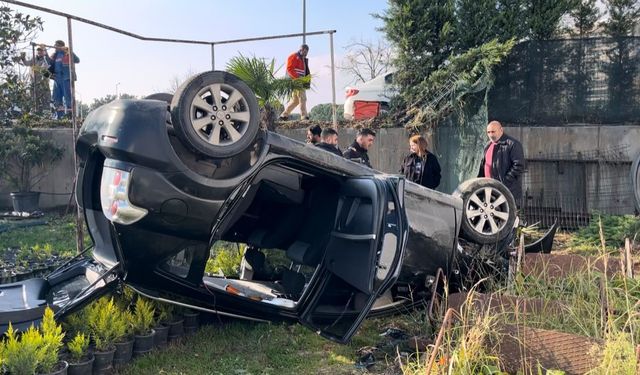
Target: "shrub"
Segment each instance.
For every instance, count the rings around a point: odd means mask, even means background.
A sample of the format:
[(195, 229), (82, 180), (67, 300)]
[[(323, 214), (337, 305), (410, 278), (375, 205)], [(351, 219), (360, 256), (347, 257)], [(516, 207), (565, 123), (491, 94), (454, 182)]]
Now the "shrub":
[(156, 318), (158, 322), (168, 322), (173, 321), (175, 313), (175, 307), (173, 304), (157, 301), (153, 301), (154, 307), (156, 314)]
[[(42, 168), (45, 166), (51, 166), (62, 158), (64, 149), (58, 146), (52, 141), (42, 137), (31, 129), (23, 125), (13, 127), (10, 131), (4, 131), (0, 132), (0, 175), (16, 190), (22, 192), (30, 191), (48, 172), (48, 168)], [(40, 170), (35, 168), (40, 166)]]
[(154, 318), (155, 310), (151, 302), (139, 297), (136, 302), (134, 312), (132, 316), (132, 325), (134, 333), (138, 335), (144, 335), (149, 334), (154, 323)]
[(47, 373), (52, 372), (59, 361), (59, 352), (63, 344), (62, 341), (64, 337), (64, 334), (60, 325), (56, 323), (52, 309), (46, 307), (41, 326), (42, 341), (42, 355), (38, 367), (40, 373)]
[(90, 331), (98, 351), (107, 351), (113, 348), (113, 344), (117, 337), (117, 326), (120, 313), (119, 312), (114, 303), (113, 298), (108, 299), (104, 297), (90, 305), (87, 309), (87, 318)]
[(238, 277), (239, 275), (241, 262), (244, 255), (245, 245), (236, 245), (222, 241), (218, 241), (212, 248), (212, 254), (213, 258), (208, 259), (206, 266), (205, 271), (211, 273), (217, 273), (222, 272), (222, 274), (228, 277)]
[(615, 249), (624, 246), (624, 242), (625, 238), (633, 238), (640, 233), (640, 219), (631, 215), (622, 215), (618, 216), (612, 215), (596, 215), (587, 227), (581, 229), (577, 232), (572, 241), (572, 246), (590, 246), (601, 247), (600, 236), (600, 222), (602, 222), (602, 226), (605, 242), (607, 247)]
[[(327, 103), (325, 104), (319, 104), (315, 106), (310, 110), (309, 114), (310, 120), (330, 122), (333, 120), (332, 109), (332, 103)], [(338, 104), (336, 106), (336, 116), (338, 120), (342, 120), (344, 115), (344, 105)]]
[(19, 337), (16, 330), (14, 330), (10, 322), (6, 335), (6, 339), (4, 351), (5, 359), (5, 367), (8, 373), (16, 375), (31, 375), (35, 373), (42, 354), (42, 346), (43, 340), (39, 331), (33, 325)]
[(87, 350), (89, 345), (89, 339), (85, 334), (81, 333), (77, 333), (75, 337), (66, 345), (69, 351), (71, 360), (72, 362), (76, 363), (80, 362), (83, 357), (87, 354)]

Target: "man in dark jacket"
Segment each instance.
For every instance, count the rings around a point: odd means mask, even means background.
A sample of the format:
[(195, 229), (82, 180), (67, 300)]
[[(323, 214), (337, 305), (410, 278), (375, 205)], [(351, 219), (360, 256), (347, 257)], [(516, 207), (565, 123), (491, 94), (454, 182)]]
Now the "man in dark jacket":
[(375, 140), (376, 134), (372, 129), (366, 128), (362, 128), (357, 134), (356, 139), (348, 148), (343, 154), (344, 157), (352, 161), (359, 163), (364, 164), (370, 168), (372, 168), (369, 158), (368, 154), (368, 150), (373, 144)]
[(499, 180), (510, 190), (514, 197), (519, 207), (522, 199), (522, 180), (521, 176), (525, 169), (526, 164), (522, 145), (519, 141), (505, 134), (501, 124), (497, 121), (491, 121), (487, 127), (487, 132), (490, 142), (485, 146), (478, 177), (489, 177)]
[(342, 157), (342, 153), (338, 147), (338, 134), (336, 130), (332, 128), (326, 128), (321, 131), (321, 142), (316, 143), (315, 146), (319, 148), (334, 154), (338, 156)]

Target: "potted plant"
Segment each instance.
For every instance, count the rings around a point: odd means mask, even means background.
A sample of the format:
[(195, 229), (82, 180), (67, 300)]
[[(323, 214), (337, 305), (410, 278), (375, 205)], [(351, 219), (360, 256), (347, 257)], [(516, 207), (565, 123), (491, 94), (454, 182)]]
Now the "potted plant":
[(36, 371), (38, 362), (34, 360), (39, 354), (39, 349), (42, 344), (42, 337), (37, 329), (33, 325), (19, 336), (10, 323), (6, 335), (6, 340), (4, 346), (4, 367), (8, 373), (19, 375), (33, 375)]
[(77, 333), (71, 341), (67, 343), (67, 348), (69, 352), (68, 357), (69, 366), (68, 369), (68, 375), (91, 375), (94, 359), (93, 354), (88, 351), (89, 343), (89, 337), (82, 333)]
[(63, 339), (65, 335), (62, 331), (61, 325), (55, 322), (53, 310), (47, 307), (44, 314), (40, 329), (42, 337), (42, 345), (38, 359), (38, 365), (37, 369), (39, 374), (67, 374), (68, 362), (59, 360), (59, 352), (63, 345)]
[(152, 303), (140, 297), (136, 300), (134, 311), (132, 315), (132, 325), (135, 339), (134, 344), (134, 356), (139, 356), (150, 352), (153, 348), (153, 338), (155, 331), (151, 328), (154, 323), (154, 316), (155, 312)]
[(31, 375), (35, 373), (56, 375), (67, 374), (68, 362), (59, 360), (59, 353), (64, 335), (60, 325), (56, 324), (52, 309), (46, 308), (40, 329), (35, 328), (33, 325), (23, 333), (19, 335), (10, 323), (6, 335), (6, 341), (3, 348), (4, 366), (8, 373), (16, 375)]
[(93, 369), (95, 374), (109, 373), (112, 368), (112, 364), (115, 351), (115, 341), (117, 333), (115, 327), (117, 323), (118, 316), (118, 310), (113, 301), (113, 298), (108, 299), (103, 297), (88, 307), (87, 312), (87, 318), (89, 327), (95, 346), (95, 350), (94, 355), (95, 357)]
[(0, 131), (0, 178), (16, 191), (10, 193), (15, 211), (22, 212), (32, 212), (38, 210), (39, 192), (33, 192), (34, 186), (46, 176), (47, 169), (43, 167), (53, 165), (62, 158), (64, 149), (51, 140), (43, 138), (23, 123), (29, 121), (27, 115), (18, 124), (9, 130)]
[(156, 314), (155, 318), (156, 322), (154, 328), (155, 333), (154, 338), (154, 348), (162, 348), (166, 346), (168, 337), (169, 330), (169, 326), (167, 323), (172, 317), (172, 304), (157, 301), (153, 301), (154, 306)]
[(193, 310), (187, 310), (183, 313), (184, 323), (184, 329), (186, 334), (191, 334), (196, 332), (199, 326), (199, 315), (200, 315), (199, 311)]
[(134, 340), (132, 324), (133, 318), (133, 314), (127, 310), (119, 311), (117, 322), (115, 326), (116, 338), (114, 343), (116, 350), (114, 354), (113, 365), (117, 368), (122, 366), (130, 362), (132, 358), (134, 345)]

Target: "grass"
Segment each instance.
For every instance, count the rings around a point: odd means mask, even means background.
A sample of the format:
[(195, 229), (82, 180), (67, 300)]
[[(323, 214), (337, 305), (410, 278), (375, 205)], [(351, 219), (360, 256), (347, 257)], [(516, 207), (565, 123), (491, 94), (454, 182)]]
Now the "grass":
[[(331, 342), (298, 324), (272, 323), (252, 323), (237, 321), (220, 325), (210, 325), (202, 327), (195, 335), (184, 338), (181, 344), (171, 345), (166, 349), (135, 361), (120, 373), (125, 374), (283, 374), (362, 374), (363, 370), (356, 368), (355, 364), (358, 359), (356, 353), (358, 348), (378, 345), (383, 339), (378, 335), (393, 321), (389, 319), (372, 319), (365, 322), (358, 333), (347, 346)], [(369, 372), (374, 374), (386, 372), (386, 363), (380, 362)]]
[[(44, 248), (46, 246), (50, 247), (53, 254), (75, 253), (76, 249), (76, 239), (75, 218), (71, 215), (62, 216), (55, 214), (51, 214), (45, 217), (47, 223), (44, 225), (13, 229), (0, 233), (0, 252), (12, 247), (19, 247), (23, 249), (38, 247)], [(85, 232), (85, 243), (88, 238)]]

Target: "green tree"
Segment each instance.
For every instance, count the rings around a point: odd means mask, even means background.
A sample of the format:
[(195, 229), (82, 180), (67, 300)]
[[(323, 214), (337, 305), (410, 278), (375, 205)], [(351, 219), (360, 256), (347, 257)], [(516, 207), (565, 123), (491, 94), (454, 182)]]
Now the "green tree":
[[(333, 120), (332, 113), (332, 103), (327, 103), (325, 104), (319, 104), (315, 106), (310, 110), (309, 114), (310, 120), (319, 121), (324, 121), (329, 122)], [(344, 114), (344, 105), (336, 105), (336, 116), (338, 119), (342, 119)]]
[(28, 82), (19, 72), (16, 66), (18, 60), (17, 55), (19, 51), (19, 47), (32, 40), (37, 36), (37, 32), (42, 30), (42, 21), (39, 17), (35, 17), (15, 11), (4, 4), (0, 4), (0, 125), (9, 125), (11, 118), (18, 116), (30, 110), (33, 104), (28, 90), (29, 86)]
[(385, 13), (373, 15), (385, 21), (382, 29), (397, 51), (397, 55), (393, 62), (397, 70), (393, 80), (399, 85), (401, 95), (412, 97), (412, 88), (426, 78), (429, 74), (442, 66), (447, 60), (453, 49), (455, 18), (455, 9), (454, 0), (390, 0), (388, 8)]
[(496, 22), (497, 37), (502, 41), (503, 41), (513, 38), (516, 40), (520, 40), (524, 38), (528, 35), (527, 16), (527, 11), (528, 7), (526, 1), (528, 0), (498, 0), (497, 7), (498, 12)]
[(605, 31), (607, 34), (613, 37), (627, 36), (632, 35), (635, 27), (637, 25), (640, 18), (640, 2), (637, 0), (604, 0), (609, 16), (608, 20), (604, 23)]
[(261, 125), (271, 131), (275, 130), (275, 120), (277, 115), (276, 111), (282, 107), (280, 100), (289, 96), (296, 90), (305, 90), (305, 85), (310, 83), (309, 77), (305, 77), (296, 79), (284, 78), (275, 78), (279, 69), (275, 69), (275, 58), (268, 62), (265, 58), (247, 57), (242, 54), (231, 59), (226, 66), (226, 70), (244, 81), (253, 91), (257, 98), (261, 111)]
[(562, 18), (575, 8), (576, 0), (528, 0), (528, 7), (527, 22), (529, 29), (529, 35), (532, 40), (548, 40), (556, 36), (560, 28)]
[[(500, 32), (498, 28), (499, 19), (498, 4), (498, 0), (456, 0), (456, 43), (458, 52), (463, 52), (470, 48), (477, 47), (499, 36)], [(507, 39), (513, 36), (509, 35)]]
[(570, 15), (574, 22), (574, 29), (572, 30), (572, 34), (578, 36), (579, 38), (583, 38), (593, 31), (596, 25), (596, 23), (600, 18), (602, 14), (596, 4), (596, 0), (579, 0), (579, 1), (574, 9), (570, 11)]

